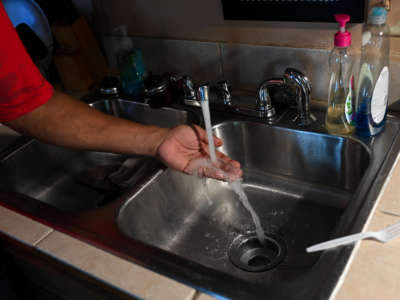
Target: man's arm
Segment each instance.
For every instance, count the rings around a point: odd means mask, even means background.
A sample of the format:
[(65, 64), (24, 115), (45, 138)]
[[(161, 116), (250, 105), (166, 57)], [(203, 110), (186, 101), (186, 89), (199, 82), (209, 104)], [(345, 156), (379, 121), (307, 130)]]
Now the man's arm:
[(10, 127), (18, 131), (35, 137), (43, 141), (61, 146), (118, 153), (148, 155), (155, 156), (158, 147), (170, 130), (152, 126), (146, 126), (126, 120), (108, 115), (98, 111), (66, 94), (55, 91), (51, 99), (47, 102), (31, 112), (5, 124)]

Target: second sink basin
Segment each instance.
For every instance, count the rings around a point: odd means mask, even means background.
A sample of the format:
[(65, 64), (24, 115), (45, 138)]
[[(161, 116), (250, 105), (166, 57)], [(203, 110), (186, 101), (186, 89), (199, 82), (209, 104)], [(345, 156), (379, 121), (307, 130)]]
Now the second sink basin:
[[(98, 208), (119, 197), (124, 190), (124, 186), (128, 181), (131, 186), (140, 183), (145, 178), (156, 172), (161, 166), (157, 160), (145, 157), (129, 157), (117, 154), (76, 150), (59, 147), (32, 140), (12, 153), (0, 158), (0, 190), (8, 192), (17, 192), (46, 203), (64, 211), (83, 211)], [(119, 100), (103, 100), (92, 103), (91, 106), (105, 113), (144, 124), (166, 127), (172, 127), (181, 124), (196, 122), (196, 117), (189, 112), (170, 108), (153, 109), (146, 104)], [(115, 176), (119, 181), (111, 180), (110, 176), (124, 172), (124, 164), (129, 158), (129, 172), (125, 172), (125, 177)]]
[[(116, 220), (120, 229), (126, 236), (180, 256), (249, 283), (262, 286), (266, 298), (277, 299), (298, 299), (299, 286), (305, 283), (313, 285), (312, 270), (321, 253), (309, 255), (305, 251), (306, 247), (329, 238), (358, 187), (370, 162), (370, 154), (366, 146), (356, 140), (328, 135), (268, 126), (260, 123), (238, 122), (226, 122), (215, 127), (214, 132), (224, 141), (223, 152), (241, 163), (243, 170), (243, 185), (250, 202), (259, 216), (266, 234), (273, 241), (268, 250), (270, 254), (253, 254), (250, 243), (244, 250), (245, 239), (254, 237), (254, 226), (251, 217), (227, 183), (209, 179), (203, 179), (168, 170), (155, 179), (139, 193), (124, 204)], [(269, 270), (258, 272), (250, 271), (268, 263), (282, 253), (282, 258)], [(241, 249), (234, 249), (238, 239), (242, 239)], [(235, 259), (250, 265), (236, 266)], [(251, 260), (245, 258), (249, 255), (253, 255)]]

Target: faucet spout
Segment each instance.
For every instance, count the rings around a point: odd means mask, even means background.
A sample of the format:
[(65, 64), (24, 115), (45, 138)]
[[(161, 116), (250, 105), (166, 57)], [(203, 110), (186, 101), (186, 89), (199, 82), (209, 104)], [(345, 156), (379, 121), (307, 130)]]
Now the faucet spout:
[(308, 78), (301, 72), (293, 68), (286, 68), (284, 75), (284, 80), (287, 85), (294, 85), (296, 88), (296, 99), (298, 110), (298, 114), (295, 119), (295, 122), (300, 126), (307, 126), (312, 124), (316, 120), (315, 116), (311, 113), (310, 109), (311, 89), (312, 89), (311, 84)]
[(209, 83), (204, 83), (196, 88), (196, 99), (201, 102), (209, 101), (209, 91), (210, 87)]

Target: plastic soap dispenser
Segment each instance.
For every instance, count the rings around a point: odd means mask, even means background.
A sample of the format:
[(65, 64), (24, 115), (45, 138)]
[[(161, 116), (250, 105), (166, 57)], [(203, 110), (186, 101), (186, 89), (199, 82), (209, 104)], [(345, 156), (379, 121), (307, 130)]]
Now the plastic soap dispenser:
[(357, 123), (356, 134), (360, 136), (367, 137), (376, 135), (383, 131), (386, 120), (387, 109), (388, 105), (389, 78), (390, 30), (386, 23), (387, 10), (383, 7), (373, 7), (370, 12), (367, 23), (364, 27), (362, 39), (361, 57), (357, 96)]
[(355, 129), (353, 104), (354, 96), (354, 78), (352, 70), (353, 66), (352, 60), (349, 54), (349, 49), (352, 40), (351, 33), (346, 30), (346, 23), (350, 21), (350, 16), (343, 14), (338, 14), (334, 16), (340, 26), (340, 30), (335, 34), (334, 41), (334, 47), (330, 53), (329, 62), (330, 81), (329, 85), (328, 102), (328, 106), (326, 114), (325, 123), (326, 128), (329, 133), (339, 135), (350, 135)]
[(120, 44), (120, 48), (117, 54), (117, 62), (118, 68), (120, 75), (122, 91), (124, 95), (132, 97), (138, 97), (143, 95), (144, 89), (144, 78), (145, 68), (143, 60), (142, 53), (140, 49), (134, 47), (132, 41), (127, 35), (127, 31), (125, 26), (121, 26), (114, 30), (114, 33), (119, 33), (117, 34), (122, 35)]

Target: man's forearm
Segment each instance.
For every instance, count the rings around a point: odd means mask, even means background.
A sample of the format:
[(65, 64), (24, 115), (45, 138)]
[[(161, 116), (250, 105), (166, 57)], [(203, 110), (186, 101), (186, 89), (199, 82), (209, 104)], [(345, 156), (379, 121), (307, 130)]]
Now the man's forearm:
[(126, 120), (104, 114), (73, 98), (65, 94), (56, 91), (51, 99), (46, 103), (28, 114), (5, 124), (20, 132), (31, 135), (43, 141), (62, 146), (92, 150), (129, 154), (156, 155), (157, 148), (168, 132), (168, 129), (163, 129), (152, 126), (146, 126)]

